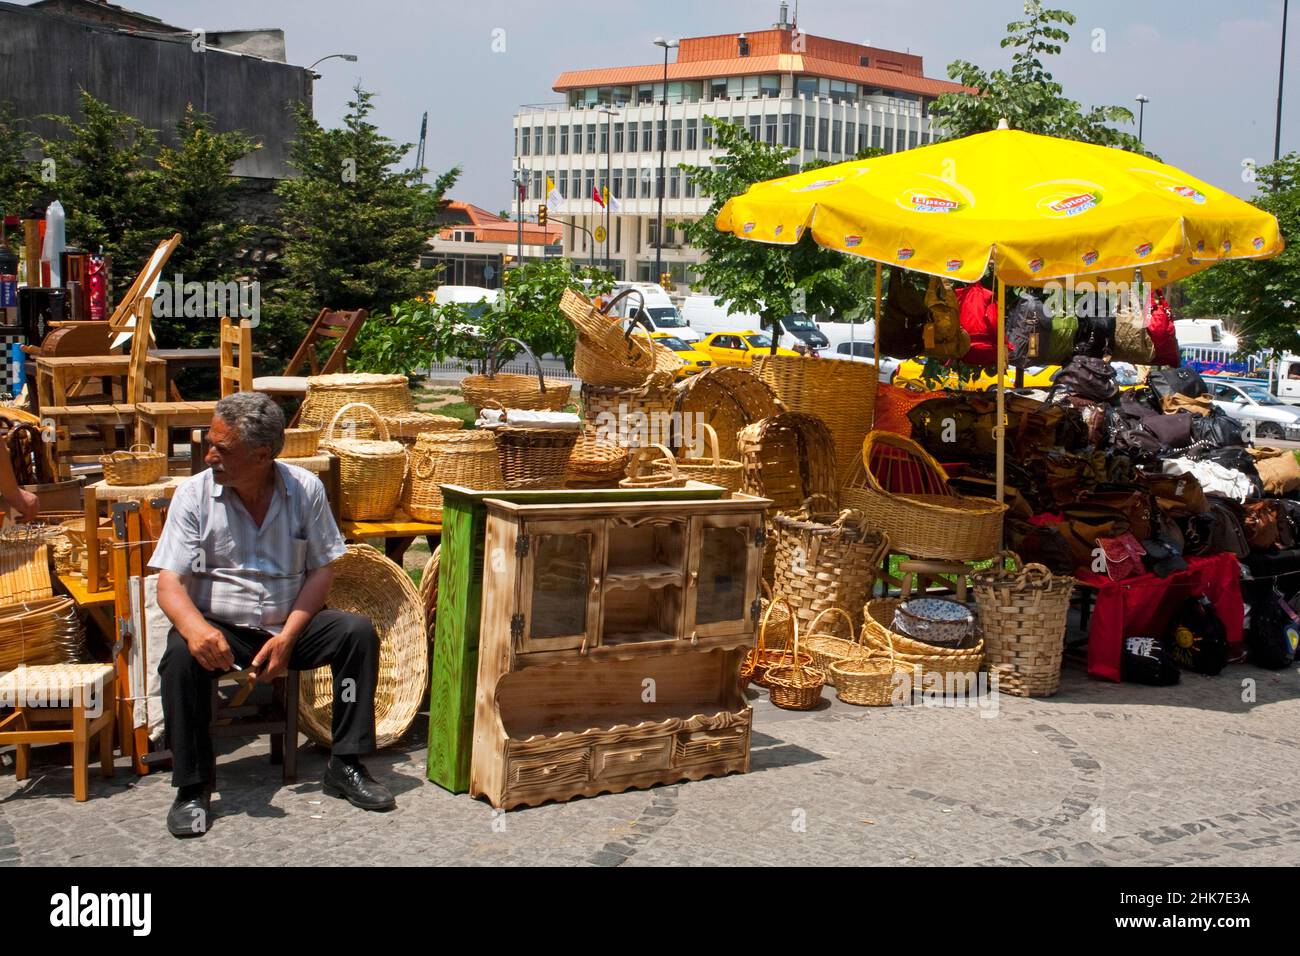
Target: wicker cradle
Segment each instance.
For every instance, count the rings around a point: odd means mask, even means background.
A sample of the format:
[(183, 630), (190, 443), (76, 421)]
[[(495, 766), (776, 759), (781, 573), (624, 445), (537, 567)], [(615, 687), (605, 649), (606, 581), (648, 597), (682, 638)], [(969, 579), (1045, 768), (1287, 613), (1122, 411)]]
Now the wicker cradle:
[(991, 558), (999, 549), (1005, 505), (993, 500), (956, 494), (948, 486), (948, 476), (940, 464), (922, 447), (910, 439), (885, 431), (872, 431), (866, 438), (850, 479), (841, 490), (841, 504), (862, 513), (869, 522), (888, 533), (894, 551), (913, 557), (967, 561)]
[(1014, 696), (1045, 697), (1055, 694), (1060, 684), (1064, 641), (1071, 594), (1076, 581), (1070, 576), (1055, 576), (1044, 565), (1030, 564), (1022, 568), (1018, 556), (1004, 552), (1015, 559), (1015, 570), (1007, 570), (1002, 560), (995, 560), (994, 568), (972, 575), (972, 587), (979, 613), (987, 666), (990, 672), (997, 675), (999, 689)]

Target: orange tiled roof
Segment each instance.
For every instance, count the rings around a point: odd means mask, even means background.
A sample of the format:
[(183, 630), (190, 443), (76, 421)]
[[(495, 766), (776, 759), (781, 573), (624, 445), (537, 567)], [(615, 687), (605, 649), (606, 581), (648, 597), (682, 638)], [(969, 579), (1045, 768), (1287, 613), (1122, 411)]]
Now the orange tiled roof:
[[(474, 242), (517, 242), (519, 233), (517, 223), (503, 218), (471, 203), (452, 200), (446, 204), (443, 211), (444, 217), (452, 220), (451, 224), (441, 227), (438, 232), (438, 238), (451, 240), (454, 232), (474, 232)], [(536, 245), (558, 243), (562, 234), (558, 228), (540, 227), (534, 223), (523, 222), (523, 236), (525, 244)]]

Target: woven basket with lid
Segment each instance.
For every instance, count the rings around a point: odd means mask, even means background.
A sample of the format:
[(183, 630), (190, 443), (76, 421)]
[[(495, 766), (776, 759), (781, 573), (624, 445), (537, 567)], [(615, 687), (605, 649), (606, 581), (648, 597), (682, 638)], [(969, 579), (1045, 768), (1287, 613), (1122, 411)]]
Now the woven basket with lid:
[[(299, 423), (306, 425), (326, 426), (334, 417), (336, 412), (348, 405), (365, 405), (373, 409), (379, 418), (396, 417), (415, 411), (407, 377), (403, 375), (391, 375), (368, 373), (339, 373), (308, 377), (308, 391), (299, 414)], [(353, 408), (343, 419), (344, 424), (356, 424), (355, 438), (375, 438), (377, 431), (371, 417)]]
[[(385, 520), (393, 515), (401, 496), (406, 475), (407, 455), (405, 448), (401, 443), (389, 440), (386, 426), (375, 410), (361, 404), (343, 406), (337, 410), (327, 427), (321, 447), (333, 453), (339, 460), (340, 515), (346, 520)], [(371, 416), (373, 424), (380, 436), (379, 440), (365, 438), (335, 437), (335, 431), (349, 411), (358, 411)]]

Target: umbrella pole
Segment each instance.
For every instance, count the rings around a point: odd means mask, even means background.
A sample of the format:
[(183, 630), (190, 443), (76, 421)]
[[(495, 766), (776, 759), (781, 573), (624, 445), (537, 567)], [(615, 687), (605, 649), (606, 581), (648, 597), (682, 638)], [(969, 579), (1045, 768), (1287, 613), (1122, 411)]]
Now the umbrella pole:
[(879, 377), (880, 361), (881, 355), (880, 351), (881, 313), (882, 289), (881, 291), (883, 269), (881, 262), (875, 262), (875, 309), (874, 314), (875, 328), (873, 337), (874, 341), (874, 359)]
[(996, 277), (997, 310), (997, 402), (994, 432), (996, 444), (996, 501), (1000, 502), (1004, 500), (1005, 466), (1005, 378), (1007, 359), (1005, 329), (1005, 286), (1001, 277)]

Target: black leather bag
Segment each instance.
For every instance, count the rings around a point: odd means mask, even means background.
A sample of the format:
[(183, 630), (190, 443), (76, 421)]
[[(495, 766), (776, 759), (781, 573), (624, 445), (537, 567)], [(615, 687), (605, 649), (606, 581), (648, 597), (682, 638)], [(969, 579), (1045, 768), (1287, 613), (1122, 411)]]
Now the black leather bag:
[(1163, 445), (1173, 449), (1185, 448), (1193, 442), (1193, 419), (1197, 417), (1186, 411), (1175, 413), (1150, 416), (1141, 420), (1141, 427), (1156, 437)]
[(1154, 369), (1148, 375), (1148, 385), (1162, 398), (1176, 393), (1194, 398), (1207, 393), (1207, 388), (1199, 373), (1189, 367)]
[[(1016, 303), (1007, 315), (1007, 334), (1009, 350), (1008, 362), (1011, 366), (1020, 368), (1046, 363), (1051, 336), (1051, 321), (1047, 314), (1042, 300), (1031, 293), (1025, 293)], [(1037, 335), (1037, 352), (1033, 355), (1029, 354), (1031, 341)]]
[(1245, 444), (1244, 430), (1242, 426), (1216, 407), (1208, 416), (1194, 416), (1191, 427), (1193, 440), (1206, 443), (1215, 449), (1230, 446), (1241, 446)]
[(1058, 374), (1053, 386), (1053, 391), (1063, 392), (1095, 402), (1110, 402), (1119, 392), (1114, 369), (1102, 359), (1085, 356), (1075, 356), (1067, 366)]
[(881, 354), (900, 359), (912, 359), (924, 352), (924, 327), (930, 319), (923, 291), (916, 288), (901, 270), (890, 268), (887, 297), (884, 306), (884, 320), (879, 331)]

